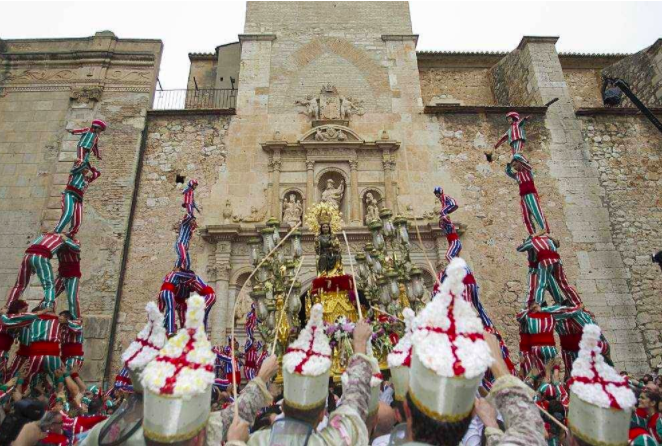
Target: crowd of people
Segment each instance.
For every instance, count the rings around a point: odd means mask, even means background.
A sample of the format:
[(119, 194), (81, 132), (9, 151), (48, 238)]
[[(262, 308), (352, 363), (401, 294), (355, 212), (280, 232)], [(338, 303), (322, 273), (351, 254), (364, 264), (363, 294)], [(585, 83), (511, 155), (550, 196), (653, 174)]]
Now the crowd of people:
[[(74, 237), (81, 227), (83, 192), (101, 173), (90, 164), (90, 153), (99, 158), (98, 137), (107, 124), (95, 119), (90, 128), (71, 131), (82, 135), (62, 200), (62, 217), (53, 231), (39, 236), (26, 251), (16, 283), (0, 313), (0, 445), (226, 444), (235, 446), (276, 444), (381, 445), (414, 444), (445, 445), (618, 445), (655, 446), (662, 441), (661, 395), (662, 375), (649, 374), (637, 379), (614, 370), (607, 340), (564, 273), (557, 240), (551, 235), (533, 179), (533, 169), (523, 154), (526, 119), (511, 111), (509, 128), (494, 149), (507, 139), (513, 151), (505, 173), (519, 184), (523, 222), (529, 235), (516, 250), (527, 255), (529, 287), (524, 309), (516, 316), (520, 325), (519, 364), (515, 364), (500, 334), (480, 301), (476, 276), (459, 256), (463, 246), (450, 216), (459, 204), (439, 187), (434, 192), (441, 204), (440, 225), (448, 241), (448, 267), (439, 274), (432, 297), (418, 313), (403, 309), (404, 335), (389, 337), (388, 369), (381, 370), (373, 352), (373, 326), (361, 319), (352, 325), (352, 355), (340, 380), (331, 375), (332, 348), (319, 304), (312, 307), (309, 321), (279, 362), (266, 345), (252, 336), (258, 322), (254, 307), (247, 316), (245, 345), (229, 338), (226, 346), (211, 346), (206, 334), (209, 314), (216, 299), (214, 291), (192, 270), (188, 247), (196, 225), (195, 180), (190, 180), (183, 192), (185, 214), (177, 226), (175, 267), (165, 277), (156, 302), (146, 305), (147, 324), (122, 356), (123, 365), (109, 390), (85, 383), (79, 374), (84, 361), (82, 316), (78, 300), (80, 269), (80, 244)], [(22, 296), (33, 273), (39, 277), (44, 293), (42, 301), (31, 310)], [(68, 309), (57, 311), (57, 296), (66, 292)], [(58, 276), (49, 262), (58, 257)], [(554, 336), (560, 338), (560, 353)]]

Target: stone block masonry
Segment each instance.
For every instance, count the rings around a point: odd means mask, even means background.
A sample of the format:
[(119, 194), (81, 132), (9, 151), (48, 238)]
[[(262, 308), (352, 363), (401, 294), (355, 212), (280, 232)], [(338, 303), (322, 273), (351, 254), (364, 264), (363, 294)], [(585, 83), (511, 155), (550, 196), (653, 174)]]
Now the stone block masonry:
[[(0, 168), (3, 174), (0, 186), (0, 256), (4, 259), (0, 271), (0, 292), (3, 300), (14, 282), (24, 250), (40, 232), (52, 230), (60, 216), (60, 198), (75, 156), (78, 137), (67, 134), (66, 129), (88, 127), (92, 119), (99, 118), (109, 123), (109, 128), (100, 137), (101, 161), (92, 158), (92, 162), (103, 174), (85, 193), (83, 222), (79, 236), (82, 248), (80, 300), (86, 336), (86, 362), (82, 374), (86, 381), (97, 382), (102, 379), (120, 270), (122, 250), (126, 235), (146, 111), (150, 106), (162, 48), (161, 41), (119, 39), (110, 32), (101, 32), (90, 38), (72, 39), (10, 40), (0, 41)], [(42, 296), (36, 277), (26, 297), (37, 300)], [(60, 301), (60, 310), (67, 306)]]

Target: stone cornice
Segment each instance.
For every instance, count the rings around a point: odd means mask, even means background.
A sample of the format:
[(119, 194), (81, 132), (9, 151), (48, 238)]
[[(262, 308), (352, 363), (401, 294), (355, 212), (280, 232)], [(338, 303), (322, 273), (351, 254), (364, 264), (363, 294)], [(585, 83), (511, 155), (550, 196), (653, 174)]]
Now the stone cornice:
[(424, 113), (427, 114), (500, 114), (504, 114), (510, 111), (514, 110), (524, 114), (545, 114), (548, 108), (544, 106), (532, 106), (528, 107), (514, 106), (471, 106), (449, 105), (437, 105), (435, 106), (424, 106)]
[(559, 38), (558, 36), (524, 36), (520, 42), (517, 48), (519, 50), (523, 49), (526, 45), (531, 43), (544, 44), (556, 44)]
[[(609, 115), (627, 115), (631, 116), (638, 115), (645, 116), (637, 108), (629, 107), (598, 107), (594, 108), (580, 108), (575, 111), (575, 115), (580, 116)], [(648, 108), (653, 114), (662, 116), (662, 108)]]
[(149, 52), (126, 52), (104, 51), (96, 51), (74, 50), (75, 51), (55, 52), (22, 52), (0, 53), (0, 59), (8, 61), (47, 61), (76, 62), (93, 59), (106, 60), (110, 59), (114, 62), (118, 60), (123, 60), (135, 62), (150, 62), (152, 63), (156, 61), (156, 54)]
[(409, 41), (413, 40), (415, 44), (416, 45), (417, 45), (419, 36), (418, 34), (412, 34), (410, 35), (382, 35), (381, 38), (384, 41)]
[(239, 37), (239, 42), (242, 43), (245, 41), (272, 41), (276, 39), (276, 35), (274, 34), (240, 34)]

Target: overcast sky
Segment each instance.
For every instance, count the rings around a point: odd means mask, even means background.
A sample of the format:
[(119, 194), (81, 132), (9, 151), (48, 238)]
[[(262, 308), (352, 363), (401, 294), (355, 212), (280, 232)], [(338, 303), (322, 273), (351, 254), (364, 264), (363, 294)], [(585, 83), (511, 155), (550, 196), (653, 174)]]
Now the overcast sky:
[[(508, 51), (515, 48), (523, 35), (552, 35), (561, 36), (556, 48), (563, 52), (599, 52), (603, 53), (636, 52), (650, 45), (662, 36), (662, 2), (468, 2), (410, 1), (414, 34), (420, 34), (418, 50), (461, 51)], [(87, 37), (101, 30), (112, 30), (119, 38), (155, 38), (164, 41), (164, 54), (159, 78), (164, 89), (185, 88), (189, 71), (188, 52), (213, 52), (217, 45), (235, 41), (243, 30), (245, 7), (244, 1), (205, 2), (187, 1), (124, 2), (93, 1), (82, 2), (0, 2), (0, 39), (29, 38)]]

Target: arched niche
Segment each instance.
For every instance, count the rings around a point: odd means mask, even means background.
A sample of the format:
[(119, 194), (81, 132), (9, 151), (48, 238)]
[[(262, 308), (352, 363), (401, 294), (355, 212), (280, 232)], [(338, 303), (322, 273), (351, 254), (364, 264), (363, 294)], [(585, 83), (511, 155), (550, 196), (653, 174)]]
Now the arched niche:
[[(234, 294), (236, 297), (237, 307), (235, 317), (236, 324), (244, 324), (246, 319), (246, 314), (251, 310), (252, 299), (249, 294), (252, 288), (251, 283), (246, 284), (242, 292), (242, 288), (248, 279), (252, 270), (249, 266), (248, 268), (243, 268), (234, 275), (230, 285), (234, 290)], [(241, 295), (239, 294), (241, 290)]]
[(379, 210), (383, 208), (384, 206), (382, 195), (381, 191), (375, 188), (367, 188), (362, 192), (361, 197), (362, 221), (367, 226), (373, 219), (379, 219)]
[(344, 189), (340, 203), (339, 209), (342, 215), (344, 221), (348, 221), (350, 205), (349, 180), (346, 172), (339, 168), (335, 167), (326, 167), (317, 174), (316, 183), (317, 202), (321, 202), (324, 195), (324, 191), (329, 187), (338, 188), (343, 184)]
[(297, 188), (291, 188), (285, 191), (281, 199), (282, 206), (281, 207), (281, 220), (283, 224), (293, 227), (302, 220), (306, 207), (304, 199), (304, 193)]

